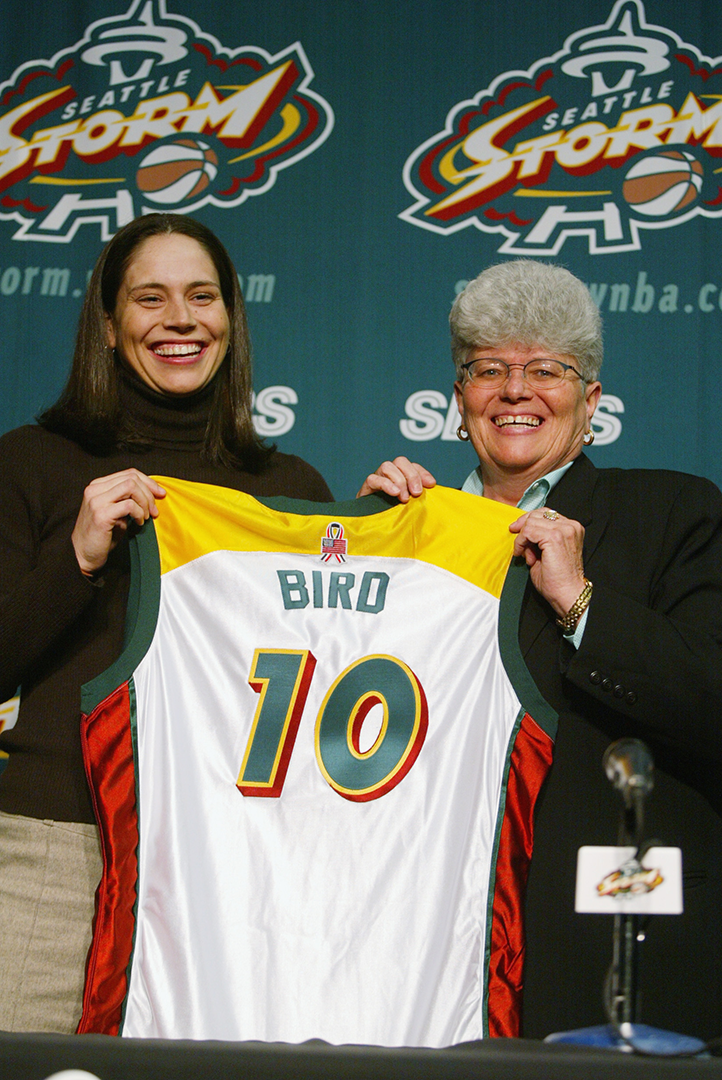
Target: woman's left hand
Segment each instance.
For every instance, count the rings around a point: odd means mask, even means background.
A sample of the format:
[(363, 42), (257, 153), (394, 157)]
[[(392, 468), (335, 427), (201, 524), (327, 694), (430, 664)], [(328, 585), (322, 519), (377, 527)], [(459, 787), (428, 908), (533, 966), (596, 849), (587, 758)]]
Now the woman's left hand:
[(560, 618), (566, 614), (578, 598), (585, 585), (583, 558), (584, 527), (577, 521), (563, 517), (549, 508), (540, 508), (524, 514), (510, 525), (510, 531), (517, 534), (514, 546), (514, 555), (523, 557), (530, 569), (530, 575), (533, 585)]
[(432, 474), (420, 464), (411, 462), (406, 457), (400, 456), (391, 461), (386, 461), (373, 473), (368, 476), (357, 494), (357, 498), (376, 492), (383, 492), (403, 503), (420, 496), (425, 488), (433, 488), (437, 483)]

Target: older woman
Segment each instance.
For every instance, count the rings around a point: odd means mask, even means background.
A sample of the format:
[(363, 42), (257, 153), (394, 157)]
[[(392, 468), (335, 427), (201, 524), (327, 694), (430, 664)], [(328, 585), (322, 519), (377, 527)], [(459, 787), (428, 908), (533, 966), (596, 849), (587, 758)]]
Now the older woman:
[(0, 1029), (74, 1031), (80, 1016), (85, 957), (90, 940), (94, 891), (101, 874), (99, 842), (82, 760), (79, 729), (80, 686), (107, 667), (121, 649), (128, 584), (128, 552), (124, 540), (130, 526), (162, 512), (163, 490), (149, 475), (155, 473), (235, 488), (256, 495), (285, 495), (324, 501), (332, 496), (319, 474), (307, 464), (261, 444), (252, 426), (250, 356), (244, 307), (232, 261), (212, 232), (190, 218), (161, 214), (139, 218), (120, 231), (101, 254), (83, 305), (71, 375), (59, 402), (32, 425), (10, 432), (0, 442), (0, 701), (22, 689), (18, 722), (1, 740), (10, 760), (0, 782)]
[[(573, 913), (576, 854), (580, 845), (615, 843), (619, 806), (601, 768), (603, 753), (611, 741), (628, 734), (649, 744), (656, 764), (656, 783), (647, 814), (647, 833), (684, 852), (685, 914), (653, 920), (642, 950), (643, 1019), (648, 1023), (709, 1038), (720, 1034), (722, 1010), (722, 724), (722, 496), (713, 484), (690, 475), (650, 470), (596, 469), (582, 451), (592, 440), (591, 421), (601, 390), (598, 377), (602, 354), (600, 317), (585, 286), (563, 268), (522, 260), (488, 268), (458, 296), (451, 313), (452, 348), (457, 374), (455, 392), (461, 419), (458, 436), (471, 441), (480, 462), (462, 488), (521, 508), (514, 525), (516, 554), (524, 557), (531, 573), (518, 633), (526, 662), (540, 689), (560, 714), (552, 771), (536, 808), (534, 849), (527, 893), (523, 1034), (532, 1038), (602, 1020), (602, 986), (611, 955), (611, 923), (607, 919)], [(399, 457), (369, 476), (359, 494), (380, 490), (405, 500), (435, 482), (424, 468)]]

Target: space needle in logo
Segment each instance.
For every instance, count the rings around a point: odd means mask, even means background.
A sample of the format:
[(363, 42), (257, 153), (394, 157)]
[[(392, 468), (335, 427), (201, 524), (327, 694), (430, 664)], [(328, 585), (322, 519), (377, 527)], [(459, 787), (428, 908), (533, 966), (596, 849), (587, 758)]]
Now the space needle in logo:
[(164, 0), (134, 0), (125, 14), (98, 20), (87, 28), (81, 41), (46, 60), (27, 60), (0, 87), (0, 220), (14, 223), (13, 239), (68, 243), (82, 223), (95, 222), (105, 241), (133, 217), (156, 210), (190, 213), (206, 205), (229, 209), (271, 189), (282, 171), (319, 148), (334, 128), (332, 107), (310, 87), (314, 74), (300, 41), (273, 55), (258, 46), (225, 47), (190, 19), (167, 12)]
[(399, 215), (404, 221), (445, 236), (470, 226), (499, 237), (498, 251), (515, 255), (554, 255), (571, 235), (585, 238), (591, 254), (641, 249), (645, 231), (676, 227), (696, 217), (722, 217), (722, 58), (708, 58), (668, 29), (647, 23), (642, 0), (617, 0), (606, 23), (573, 33), (555, 55), (540, 59), (527, 71), (506, 71), (471, 99), (460, 102), (449, 112), (444, 129), (418, 147), (407, 159), (402, 176), (415, 202)]

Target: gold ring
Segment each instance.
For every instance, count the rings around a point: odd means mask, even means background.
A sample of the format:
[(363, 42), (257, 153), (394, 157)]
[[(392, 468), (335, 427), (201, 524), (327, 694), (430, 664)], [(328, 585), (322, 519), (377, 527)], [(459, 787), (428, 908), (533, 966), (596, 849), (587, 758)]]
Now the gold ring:
[(554, 521), (560, 517), (559, 513), (553, 510), (545, 509), (543, 512), (543, 518)]

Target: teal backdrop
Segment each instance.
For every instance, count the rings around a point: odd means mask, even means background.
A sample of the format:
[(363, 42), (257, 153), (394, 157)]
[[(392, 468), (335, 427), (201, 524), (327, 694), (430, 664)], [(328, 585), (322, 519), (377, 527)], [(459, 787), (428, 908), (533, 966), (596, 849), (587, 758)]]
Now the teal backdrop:
[(722, 481), (722, 392), (719, 376), (722, 309), (722, 7), (712, 2), (572, 0), (424, 0), (275, 0), (218, 4), (200, 0), (70, 0), (62, 5), (4, 0), (0, 47), (0, 298), (4, 343), (0, 361), (0, 431), (28, 422), (55, 398), (64, 382), (87, 275), (107, 238), (129, 217), (158, 208), (191, 213), (221, 235), (236, 264), (246, 293), (254, 348), (257, 426), (285, 451), (298, 453), (322, 470), (338, 499), (353, 495), (363, 477), (384, 458), (403, 453), (426, 463), (443, 483), (458, 485), (474, 463), (472, 451), (456, 440), (447, 316), (458, 287), (490, 263), (525, 256), (562, 263), (589, 284), (604, 316), (606, 353), (593, 459), (597, 465), (677, 468)]

